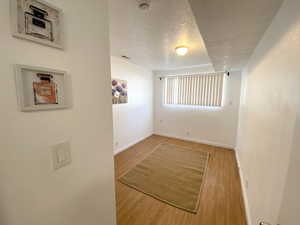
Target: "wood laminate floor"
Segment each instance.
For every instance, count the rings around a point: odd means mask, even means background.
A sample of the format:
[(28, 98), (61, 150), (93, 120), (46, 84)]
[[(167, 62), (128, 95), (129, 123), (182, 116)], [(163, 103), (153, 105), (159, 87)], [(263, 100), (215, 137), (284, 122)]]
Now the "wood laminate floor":
[(237, 164), (234, 151), (222, 148), (170, 138), (154, 135), (115, 156), (115, 165), (116, 179), (129, 170), (146, 157), (159, 143), (170, 143), (195, 149), (200, 149), (211, 153), (206, 178), (200, 198), (200, 203), (197, 214), (189, 213), (171, 206), (144, 194), (133, 189), (121, 183), (116, 180), (117, 214), (118, 225), (247, 225), (246, 220), (240, 180)]

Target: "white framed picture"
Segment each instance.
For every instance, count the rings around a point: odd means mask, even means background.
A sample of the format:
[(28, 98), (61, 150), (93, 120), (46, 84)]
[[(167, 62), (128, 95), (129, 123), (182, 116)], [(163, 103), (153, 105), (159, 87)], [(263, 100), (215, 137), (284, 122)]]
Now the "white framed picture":
[(112, 79), (112, 104), (124, 104), (128, 103), (128, 82), (125, 80), (116, 79)]
[(64, 71), (51, 69), (24, 65), (15, 65), (15, 75), (17, 94), (18, 102), (20, 110), (24, 112), (29, 111), (51, 110), (68, 108), (72, 106), (71, 91), (71, 81), (69, 75)]
[(63, 15), (62, 10), (51, 4), (43, 0), (10, 0), (11, 4), (11, 23), (12, 35), (17, 38), (25, 39), (31, 41), (41, 44), (60, 49), (63, 49), (62, 24)]

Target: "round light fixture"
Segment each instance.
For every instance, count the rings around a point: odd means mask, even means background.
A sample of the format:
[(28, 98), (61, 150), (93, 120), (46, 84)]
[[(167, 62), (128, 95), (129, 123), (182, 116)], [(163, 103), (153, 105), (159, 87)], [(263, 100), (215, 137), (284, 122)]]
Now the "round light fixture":
[(177, 54), (178, 55), (183, 56), (187, 54), (189, 49), (187, 48), (189, 47), (183, 46), (178, 46), (180, 47), (176, 47), (175, 50)]

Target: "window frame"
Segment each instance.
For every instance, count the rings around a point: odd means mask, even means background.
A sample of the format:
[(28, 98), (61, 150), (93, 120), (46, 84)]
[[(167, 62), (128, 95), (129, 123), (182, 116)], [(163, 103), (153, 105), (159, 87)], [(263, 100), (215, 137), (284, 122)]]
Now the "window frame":
[[(201, 108), (222, 108), (224, 104), (225, 92), (225, 83), (226, 81), (224, 71), (219, 73), (200, 73), (192, 74), (170, 75), (160, 77), (163, 81), (162, 92), (163, 90), (162, 97), (163, 97), (162, 101), (163, 105), (170, 106), (200, 107)], [(173, 85), (172, 83), (173, 92), (169, 90), (168, 85), (172, 78)], [(168, 96), (168, 89), (170, 93), (172, 92), (172, 96)], [(183, 84), (178, 82), (187, 82)], [(183, 92), (184, 96), (183, 98), (181, 92)], [(191, 88), (190, 91), (186, 89)], [(189, 78), (193, 78), (191, 79), (188, 81)], [(178, 91), (173, 91), (176, 89)], [(180, 95), (180, 97), (177, 96)]]

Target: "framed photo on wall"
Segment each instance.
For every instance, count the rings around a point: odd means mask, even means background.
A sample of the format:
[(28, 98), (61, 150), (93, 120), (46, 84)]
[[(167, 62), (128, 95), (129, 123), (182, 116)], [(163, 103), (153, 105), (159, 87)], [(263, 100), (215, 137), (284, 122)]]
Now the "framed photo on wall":
[(126, 80), (114, 79), (112, 79), (112, 104), (124, 104), (128, 103), (128, 84)]
[(62, 32), (62, 10), (43, 0), (11, 0), (11, 24), (12, 34), (14, 37), (24, 39), (45, 45), (60, 49), (63, 49)]
[(48, 110), (68, 108), (72, 106), (71, 95), (71, 88), (70, 79), (65, 71), (51, 69), (45, 68), (22, 65), (15, 65), (15, 76), (18, 102), (21, 112), (31, 111)]

